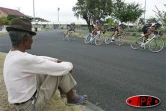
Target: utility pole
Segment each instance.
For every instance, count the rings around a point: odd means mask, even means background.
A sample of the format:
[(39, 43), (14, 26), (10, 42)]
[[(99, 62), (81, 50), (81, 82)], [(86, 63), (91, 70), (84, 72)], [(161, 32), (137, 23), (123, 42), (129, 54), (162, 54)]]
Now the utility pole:
[(35, 5), (34, 0), (33, 1), (33, 12), (34, 22), (35, 20)]
[(145, 0), (145, 4), (144, 11), (144, 25), (146, 21), (145, 15), (146, 11), (146, 0)]
[(59, 23), (58, 29), (60, 27), (59, 18), (59, 12), (60, 8), (57, 9), (58, 13), (58, 25)]

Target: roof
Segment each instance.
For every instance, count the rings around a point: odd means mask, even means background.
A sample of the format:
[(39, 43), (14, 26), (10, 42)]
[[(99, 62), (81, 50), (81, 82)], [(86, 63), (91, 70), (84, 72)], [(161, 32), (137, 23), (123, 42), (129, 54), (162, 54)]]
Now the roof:
[(17, 10), (7, 8), (1, 7), (0, 6), (0, 10), (1, 10), (7, 14), (9, 15), (9, 14), (21, 16), (24, 16), (24, 14), (23, 14)]

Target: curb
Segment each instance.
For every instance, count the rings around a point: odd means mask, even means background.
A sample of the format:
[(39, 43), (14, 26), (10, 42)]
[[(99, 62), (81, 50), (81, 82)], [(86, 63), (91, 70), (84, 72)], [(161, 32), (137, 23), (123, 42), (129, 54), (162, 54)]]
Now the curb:
[(104, 110), (95, 105), (88, 101), (87, 100), (86, 104), (80, 106), (80, 109), (83, 111), (104, 111)]

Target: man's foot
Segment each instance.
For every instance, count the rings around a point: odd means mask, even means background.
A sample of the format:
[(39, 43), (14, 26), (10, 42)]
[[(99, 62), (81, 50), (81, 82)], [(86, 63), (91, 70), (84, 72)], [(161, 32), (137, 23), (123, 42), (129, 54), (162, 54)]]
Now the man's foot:
[(145, 45), (146, 44), (142, 42), (141, 45), (141, 47), (144, 47)]
[(73, 94), (73, 98), (71, 99), (67, 98), (67, 102), (66, 105), (76, 105), (85, 104), (87, 100), (88, 99), (86, 95), (81, 96), (76, 94)]

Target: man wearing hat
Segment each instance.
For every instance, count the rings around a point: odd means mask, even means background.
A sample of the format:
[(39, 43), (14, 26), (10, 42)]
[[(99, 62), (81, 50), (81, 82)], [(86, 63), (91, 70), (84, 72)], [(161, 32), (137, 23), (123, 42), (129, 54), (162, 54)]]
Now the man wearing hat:
[(27, 53), (26, 50), (31, 49), (31, 47), (33, 40), (33, 36), (37, 34), (30, 29), (32, 29), (32, 25), (30, 21), (26, 19), (22, 18), (14, 18), (16, 19), (12, 19), (10, 24), (6, 29), (8, 32), (11, 40), (12, 46), (11, 50), (10, 50), (5, 59), (4, 66), (4, 72), (3, 70), (5, 84), (7, 89), (8, 95), (8, 100), (10, 104), (14, 104), (15, 108), (19, 111), (41, 111), (53, 96), (58, 87), (59, 87), (65, 92), (67, 97), (67, 100), (66, 105), (84, 104), (87, 100), (87, 96), (86, 95), (82, 96), (76, 94), (72, 92), (73, 87), (77, 84), (73, 77), (72, 77), (71, 73), (73, 69), (73, 64), (70, 62), (65, 62), (54, 58), (43, 56), (38, 56)]

